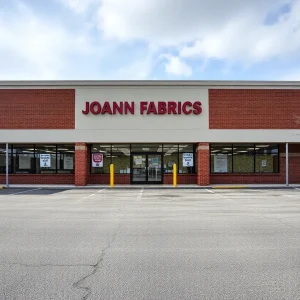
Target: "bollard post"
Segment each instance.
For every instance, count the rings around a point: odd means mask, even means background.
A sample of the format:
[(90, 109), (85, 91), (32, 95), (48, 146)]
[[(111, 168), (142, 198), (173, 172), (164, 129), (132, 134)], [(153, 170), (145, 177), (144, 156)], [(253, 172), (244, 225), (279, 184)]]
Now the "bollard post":
[(177, 187), (177, 165), (175, 164), (173, 164), (173, 186), (176, 187)]
[(114, 186), (114, 166), (112, 163), (110, 166), (110, 187), (113, 188)]

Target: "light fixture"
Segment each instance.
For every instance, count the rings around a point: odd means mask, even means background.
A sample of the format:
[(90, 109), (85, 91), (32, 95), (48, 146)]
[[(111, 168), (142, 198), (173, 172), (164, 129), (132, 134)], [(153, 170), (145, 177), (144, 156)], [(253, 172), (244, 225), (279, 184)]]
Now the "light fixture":
[(147, 148), (142, 148), (143, 151), (149, 151), (151, 149)]
[(256, 145), (256, 147), (263, 148), (269, 147), (269, 145)]

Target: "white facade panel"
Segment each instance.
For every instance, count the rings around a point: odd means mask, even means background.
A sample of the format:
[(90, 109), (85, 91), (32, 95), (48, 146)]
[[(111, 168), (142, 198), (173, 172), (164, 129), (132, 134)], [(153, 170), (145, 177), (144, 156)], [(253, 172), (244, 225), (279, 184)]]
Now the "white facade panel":
[[(158, 139), (157, 135), (159, 134), (159, 139), (167, 139), (170, 135), (170, 131), (178, 130), (182, 131), (189, 130), (200, 131), (209, 129), (209, 113), (208, 92), (208, 88), (190, 87), (114, 87), (92, 88), (88, 88), (80, 88), (76, 89), (75, 98), (75, 129), (92, 131), (101, 130), (102, 133), (101, 138), (104, 140), (114, 138), (116, 142), (121, 138), (118, 130), (133, 130), (133, 136), (126, 136), (127, 140), (135, 139), (136, 140), (142, 140), (146, 138), (150, 141), (154, 142)], [(159, 102), (171, 102), (182, 103), (189, 101), (193, 103), (198, 101), (201, 102), (202, 113), (197, 115), (192, 113), (188, 115), (183, 114), (151, 114), (147, 115), (145, 110), (143, 116), (140, 112), (140, 106), (142, 101), (147, 103), (154, 102), (157, 108)], [(104, 102), (109, 102), (112, 106), (114, 101), (118, 103), (125, 102), (134, 103), (135, 110), (134, 114), (121, 115), (117, 113), (116, 115), (103, 114), (94, 115), (90, 113), (85, 116), (82, 112), (86, 106), (86, 102), (92, 103), (93, 101), (97, 101), (103, 106)], [(145, 138), (145, 134), (149, 134), (149, 136)]]
[(272, 143), (283, 143), (287, 142), (300, 143), (300, 130), (194, 130), (164, 130), (164, 135), (161, 135), (161, 130), (143, 130), (143, 136), (138, 128), (130, 130), (41, 130), (0, 130), (0, 143), (72, 143), (76, 142), (97, 143), (141, 143), (145, 142), (178, 143), (194, 143), (199, 142), (222, 143), (263, 143), (267, 142)]

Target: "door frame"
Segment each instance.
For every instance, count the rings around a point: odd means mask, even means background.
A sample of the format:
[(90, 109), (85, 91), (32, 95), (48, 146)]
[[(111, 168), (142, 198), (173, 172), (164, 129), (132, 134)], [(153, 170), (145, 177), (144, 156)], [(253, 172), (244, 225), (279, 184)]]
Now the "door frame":
[[(131, 169), (130, 176), (130, 183), (133, 184), (163, 184), (163, 177), (164, 173), (163, 166), (163, 153), (159, 152), (131, 152), (130, 157), (130, 171)], [(136, 155), (145, 155), (146, 157), (146, 180), (144, 181), (133, 181), (133, 156)], [(148, 160), (149, 155), (156, 155), (161, 156), (161, 180), (159, 181), (149, 181), (148, 174), (149, 162), (149, 158)]]

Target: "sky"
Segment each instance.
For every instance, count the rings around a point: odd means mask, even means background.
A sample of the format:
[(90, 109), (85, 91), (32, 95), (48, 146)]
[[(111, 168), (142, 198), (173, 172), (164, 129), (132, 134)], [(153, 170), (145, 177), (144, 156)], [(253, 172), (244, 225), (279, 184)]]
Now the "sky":
[(0, 80), (181, 80), (300, 80), (300, 0), (74, 0), (0, 0)]

